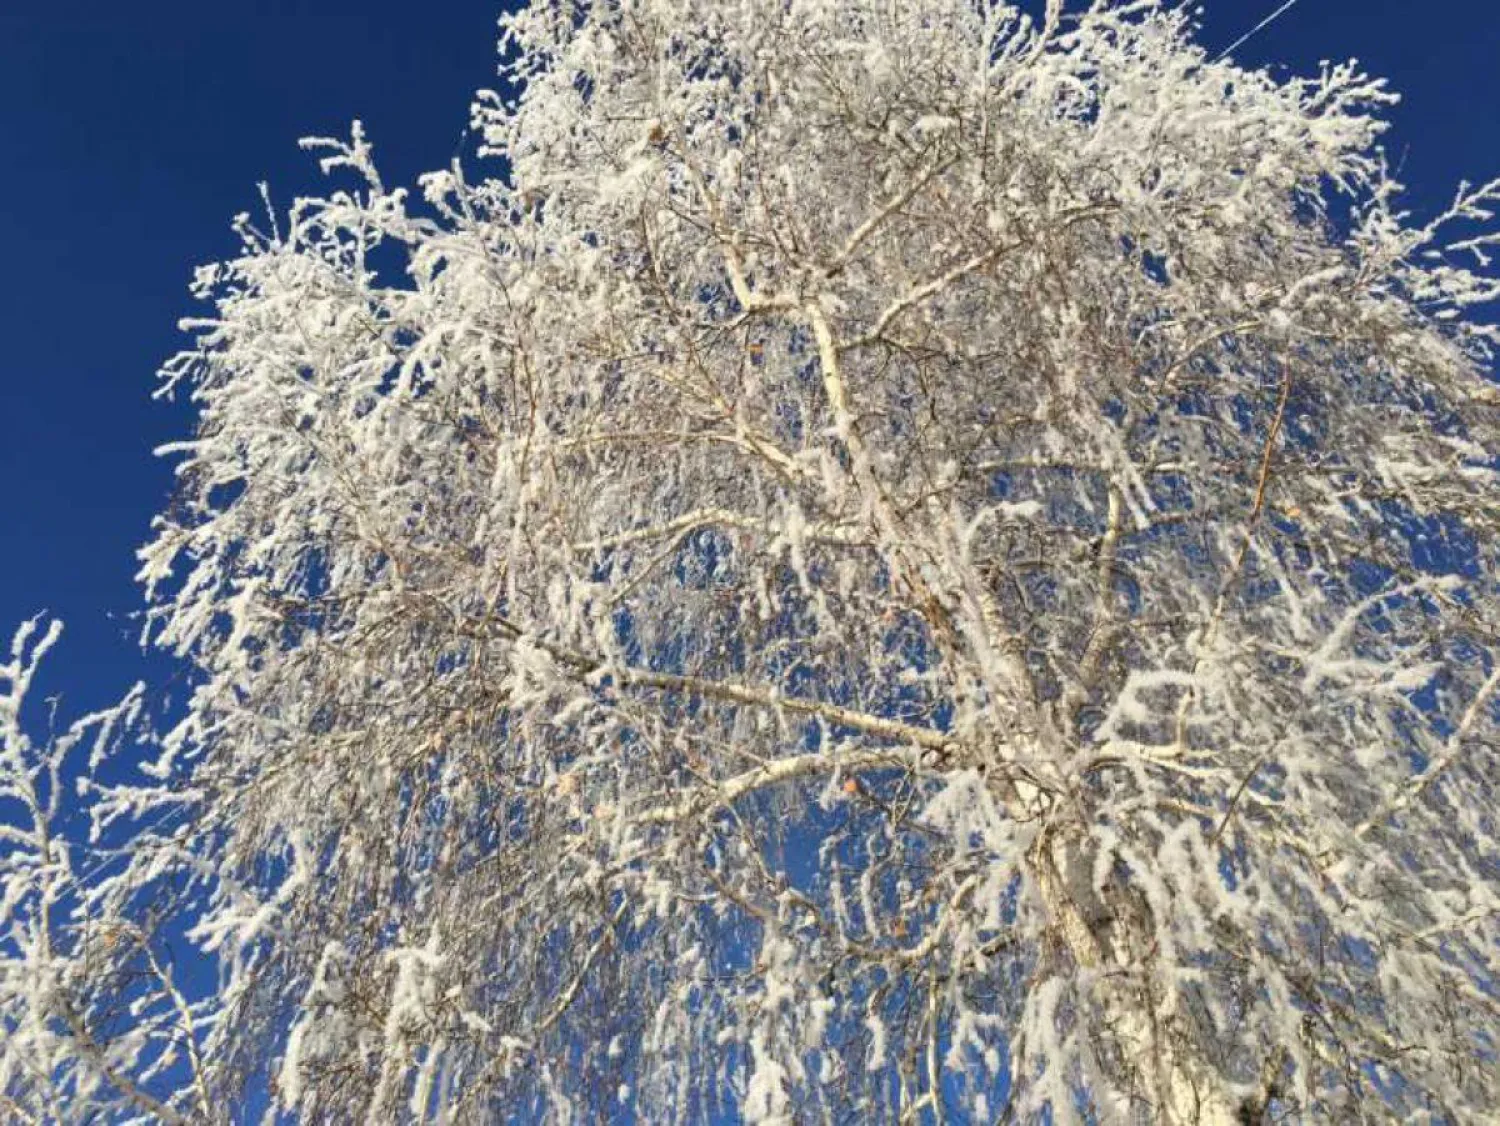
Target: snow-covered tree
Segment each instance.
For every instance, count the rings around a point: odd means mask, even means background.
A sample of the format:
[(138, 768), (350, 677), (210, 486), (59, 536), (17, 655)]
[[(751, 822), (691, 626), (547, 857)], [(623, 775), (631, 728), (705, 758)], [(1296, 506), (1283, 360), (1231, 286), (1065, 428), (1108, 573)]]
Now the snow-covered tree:
[[(199, 431), (179, 446), (181, 493), (142, 555), (154, 638), (197, 670), (193, 699), (149, 766), (155, 784), (99, 792), (105, 815), (130, 815), (152, 847), (80, 897), (80, 919), (114, 915), (145, 966), (164, 894), (217, 973), (217, 992), (188, 1000), (149, 971), (125, 988), (149, 1022), (69, 1037), (55, 984), (6, 985), (38, 1046), (34, 1076), (96, 1106), (193, 1121), (258, 1101), (306, 1122), (665, 1121), (1476, 1121), (1500, 1104), (1500, 424), (1490, 327), (1473, 310), (1500, 292), (1487, 269), (1495, 185), (1462, 188), (1443, 215), (1412, 219), (1377, 146), (1391, 93), (1352, 64), (1285, 81), (1207, 55), (1182, 9), (1163, 0), (1107, 0), (1027, 18), (1003, 0), (542, 0), (502, 20), (503, 88), (475, 105), (487, 163), (426, 176), (416, 197), (381, 183), (366, 136), (313, 143), (350, 187), (241, 225), (243, 254), (199, 273), (196, 293), (215, 307), (164, 376), (198, 405)], [(17, 973), (67, 976), (33, 946)]]
[[(0, 1113), (2, 1122), (89, 1121), (104, 1113), (135, 1120), (179, 1124), (208, 1120), (214, 1112), (197, 1044), (196, 1006), (185, 996), (157, 927), (165, 901), (145, 869), (159, 853), (143, 832), (136, 840), (138, 866), (123, 857), (129, 850), (107, 840), (110, 825), (176, 801), (171, 794), (101, 786), (91, 776), (137, 721), (142, 695), (138, 685), (120, 704), (80, 718), (58, 732), (54, 701), (47, 739), (34, 740), (21, 719), (38, 665), (61, 637), (61, 623), (35, 619), (21, 625), (0, 668)], [(71, 831), (82, 810), (67, 794), (68, 783), (80, 779), (78, 757), (86, 757), (78, 787), (94, 817), (81, 841)], [(182, 1098), (164, 1101), (153, 1092), (159, 1075), (183, 1077)]]

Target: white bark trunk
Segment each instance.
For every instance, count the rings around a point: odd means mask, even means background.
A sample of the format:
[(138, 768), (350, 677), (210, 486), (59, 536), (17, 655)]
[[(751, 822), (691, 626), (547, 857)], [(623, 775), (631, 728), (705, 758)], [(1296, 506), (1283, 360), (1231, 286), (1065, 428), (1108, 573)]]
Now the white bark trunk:
[[(1218, 1072), (1188, 1036), (1159, 1018), (1149, 997), (1131, 984), (1133, 975), (1122, 975), (1117, 986), (1105, 981), (1096, 997), (1103, 1017), (1098, 1033), (1139, 1087), (1138, 1093), (1151, 1105), (1152, 1121), (1168, 1126), (1235, 1126), (1240, 1122), (1239, 1103)], [(1111, 917), (1109, 931), (1091, 923), (1065, 873), (1083, 869), (1067, 857), (1068, 843), (1040, 844), (1035, 857), (1034, 870), (1043, 902), (1073, 960), (1082, 968), (1095, 970), (1130, 969), (1133, 951), (1149, 949), (1150, 937), (1140, 932), (1141, 924), (1122, 912)]]

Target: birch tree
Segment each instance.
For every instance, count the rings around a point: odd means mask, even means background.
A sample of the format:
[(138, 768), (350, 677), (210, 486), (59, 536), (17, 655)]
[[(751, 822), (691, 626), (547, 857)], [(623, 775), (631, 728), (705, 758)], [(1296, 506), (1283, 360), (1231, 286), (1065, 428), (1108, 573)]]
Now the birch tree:
[[(1159, 0), (1052, 3), (1034, 20), (1002, 0), (540, 0), (501, 21), (502, 80), (472, 111), (486, 160), (425, 176), (416, 192), (383, 184), (366, 135), (310, 142), (338, 187), (240, 224), (240, 256), (199, 272), (195, 293), (211, 306), (161, 384), (196, 403), (198, 432), (174, 447), (182, 487), (141, 556), (152, 638), (196, 670), (190, 706), (154, 747), (148, 781), (107, 807), (174, 802), (151, 856), (112, 877), (117, 914), (166, 879), (185, 932), (216, 968), (217, 992), (151, 1011), (184, 1013), (174, 1069), (126, 1049), (79, 1094), (184, 1121), (233, 1117), (252, 1092), (297, 1121), (1161, 1122), (1478, 1121), (1499, 1105), (1500, 504), (1491, 211), (1500, 183), (1461, 187), (1441, 215), (1412, 216), (1379, 145), (1392, 92), (1350, 62), (1288, 80), (1209, 56), (1184, 10)], [(96, 1048), (58, 1034), (39, 1058), (45, 1080)]]

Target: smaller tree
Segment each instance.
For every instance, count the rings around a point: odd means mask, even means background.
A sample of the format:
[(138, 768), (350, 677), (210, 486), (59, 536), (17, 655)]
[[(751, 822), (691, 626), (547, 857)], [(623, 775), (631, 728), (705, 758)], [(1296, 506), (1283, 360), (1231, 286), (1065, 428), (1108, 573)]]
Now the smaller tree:
[[(104, 759), (137, 723), (142, 697), (140, 685), (111, 707), (85, 715), (58, 731), (55, 701), (49, 701), (47, 737), (37, 740), (27, 732), (22, 715), (38, 666), (62, 635), (61, 622), (26, 621), (13, 636), (8, 663), (0, 664), (0, 1119), (22, 1122), (112, 1120), (181, 1123), (213, 1117), (194, 1028), (195, 1011), (180, 988), (153, 923), (164, 914), (151, 873), (161, 842), (145, 831), (117, 831), (119, 821), (137, 822), (175, 800), (160, 789), (107, 788), (94, 779)], [(179, 1078), (197, 1095), (189, 1114), (180, 1111), (159, 1096)], [(109, 841), (122, 835), (130, 841), (125, 849), (110, 848)], [(72, 799), (70, 782), (85, 801)]]

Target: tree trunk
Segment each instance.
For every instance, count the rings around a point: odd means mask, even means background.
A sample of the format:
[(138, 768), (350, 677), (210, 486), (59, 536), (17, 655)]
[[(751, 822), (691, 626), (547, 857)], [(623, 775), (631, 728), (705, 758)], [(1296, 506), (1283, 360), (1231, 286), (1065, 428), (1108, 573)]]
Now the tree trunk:
[(1123, 903), (1099, 899), (1090, 887), (1079, 884), (1078, 874), (1092, 870), (1076, 841), (1043, 838), (1034, 849), (1033, 869), (1045, 907), (1069, 955), (1080, 968), (1105, 972), (1122, 970), (1116, 978), (1102, 977), (1096, 996), (1102, 1021), (1096, 1036), (1105, 1043), (1104, 1057), (1116, 1056), (1126, 1090), (1133, 1084), (1137, 1095), (1149, 1104), (1152, 1122), (1175, 1126), (1235, 1126), (1242, 1121), (1238, 1099), (1194, 1038), (1176, 1022), (1161, 1020), (1147, 991), (1136, 984), (1142, 979), (1132, 962), (1146, 956), (1153, 943), (1149, 921)]

